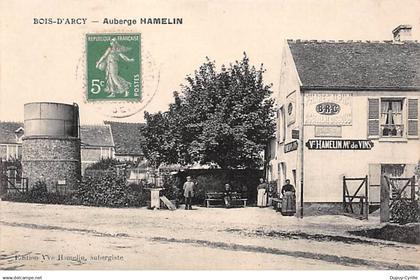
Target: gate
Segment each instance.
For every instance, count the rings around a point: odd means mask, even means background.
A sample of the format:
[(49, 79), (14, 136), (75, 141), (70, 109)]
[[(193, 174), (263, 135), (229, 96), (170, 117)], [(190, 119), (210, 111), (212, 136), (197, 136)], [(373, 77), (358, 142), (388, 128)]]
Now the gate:
[(2, 185), (5, 191), (5, 193), (10, 193), (17, 192), (22, 194), (28, 192), (28, 182), (27, 178), (21, 177), (9, 177), (6, 175), (1, 174), (0, 177), (1, 185)]
[[(397, 201), (402, 200), (406, 200), (410, 202), (415, 201), (415, 176), (410, 177), (406, 178), (384, 176), (386, 185), (381, 188), (381, 222), (388, 222), (392, 216), (394, 206)], [(409, 194), (406, 193), (409, 192)]]
[[(368, 176), (366, 175), (365, 177), (357, 178), (350, 178), (343, 175), (343, 208), (344, 212), (353, 216), (355, 215), (368, 220), (369, 209), (368, 194)], [(353, 194), (350, 194), (351, 189), (350, 182), (355, 183), (357, 187)], [(356, 210), (355, 204), (359, 211)]]
[(25, 178), (19, 175), (15, 166), (9, 166), (6, 171), (6, 167), (2, 165), (2, 167), (0, 171), (0, 195), (2, 195), (6, 193), (24, 193), (28, 191), (28, 182), (27, 178)]

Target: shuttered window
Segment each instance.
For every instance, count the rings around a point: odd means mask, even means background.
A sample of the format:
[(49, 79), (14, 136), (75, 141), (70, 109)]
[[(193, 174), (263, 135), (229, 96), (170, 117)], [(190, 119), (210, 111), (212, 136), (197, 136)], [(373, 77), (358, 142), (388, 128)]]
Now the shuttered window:
[(277, 112), (278, 116), (277, 123), (277, 139), (278, 143), (282, 143), (285, 141), (286, 133), (286, 122), (284, 106), (281, 106)]
[(407, 132), (407, 136), (410, 137), (418, 137), (418, 124), (419, 120), (418, 105), (418, 99), (408, 99), (408, 120), (407, 124), (408, 124)]
[(380, 102), (379, 98), (374, 98), (376, 99), (368, 99), (368, 136), (371, 138), (375, 138), (379, 137), (379, 130), (380, 124), (379, 126), (380, 110)]

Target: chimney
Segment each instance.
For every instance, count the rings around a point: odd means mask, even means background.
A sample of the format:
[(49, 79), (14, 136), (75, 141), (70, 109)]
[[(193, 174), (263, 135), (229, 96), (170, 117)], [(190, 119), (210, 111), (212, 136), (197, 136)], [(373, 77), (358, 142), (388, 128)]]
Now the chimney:
[(412, 27), (411, 25), (399, 25), (399, 26), (395, 28), (392, 32), (394, 41), (402, 41), (409, 40), (411, 39), (411, 35)]

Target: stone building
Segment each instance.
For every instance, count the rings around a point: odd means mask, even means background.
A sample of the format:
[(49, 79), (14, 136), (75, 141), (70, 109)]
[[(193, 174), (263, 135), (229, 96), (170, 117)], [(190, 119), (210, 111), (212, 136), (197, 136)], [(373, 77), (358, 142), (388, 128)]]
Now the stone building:
[(401, 26), (393, 31), (395, 40), (381, 42), (365, 41), (344, 41), (288, 40), (283, 50), (279, 92), (276, 96), (277, 110), (277, 131), (274, 149), (275, 156), (270, 159), (269, 180), (277, 180), (279, 186), (283, 185), (287, 177), (296, 186), (298, 205), (306, 209), (317, 209), (322, 212), (335, 213), (343, 211), (343, 177), (368, 177), (368, 198), (370, 204), (381, 203), (381, 179), (386, 175), (397, 177), (411, 177), (420, 158), (419, 123), (420, 73), (420, 43), (416, 41), (402, 41), (409, 33), (410, 26)]
[(72, 191), (77, 187), (81, 179), (81, 165), (80, 148), (79, 125), (79, 110), (77, 104), (66, 104), (47, 102), (35, 102), (25, 104), (24, 109), (24, 121), (25, 135), (22, 142), (22, 177), (27, 178), (29, 186), (32, 187), (38, 181), (45, 181), (48, 190), (57, 190)]

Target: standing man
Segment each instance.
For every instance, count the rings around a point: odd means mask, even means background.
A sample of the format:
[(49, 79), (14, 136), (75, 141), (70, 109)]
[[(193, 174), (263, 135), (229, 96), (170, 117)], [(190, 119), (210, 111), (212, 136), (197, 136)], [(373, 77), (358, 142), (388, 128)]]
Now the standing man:
[(194, 182), (192, 182), (191, 177), (191, 176), (186, 176), (187, 182), (185, 182), (183, 186), (185, 201), (185, 210), (192, 210), (191, 203), (192, 202), (192, 198), (194, 195)]
[(268, 185), (265, 183), (263, 178), (260, 178), (260, 183), (257, 187), (258, 192), (257, 201), (257, 206), (260, 207), (266, 207), (267, 205), (267, 197)]

